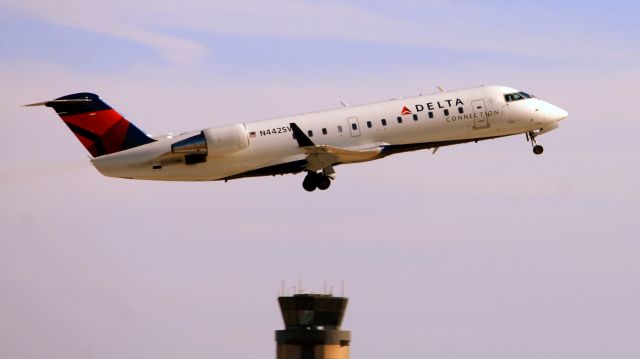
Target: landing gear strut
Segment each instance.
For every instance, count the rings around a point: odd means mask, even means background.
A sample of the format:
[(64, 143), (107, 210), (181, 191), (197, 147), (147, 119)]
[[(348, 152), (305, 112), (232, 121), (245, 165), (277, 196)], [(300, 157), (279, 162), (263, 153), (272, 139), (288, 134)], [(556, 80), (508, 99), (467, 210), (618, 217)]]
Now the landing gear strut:
[(302, 184), (305, 190), (311, 192), (315, 190), (316, 188), (321, 190), (325, 190), (329, 188), (331, 184), (331, 178), (323, 173), (319, 173), (308, 171), (308, 173), (305, 177)]
[(537, 135), (534, 131), (530, 131), (526, 134), (528, 142), (530, 140), (533, 147), (533, 153), (537, 155), (538, 155), (542, 154), (544, 150), (543, 146), (537, 144), (537, 142), (535, 138), (538, 134)]

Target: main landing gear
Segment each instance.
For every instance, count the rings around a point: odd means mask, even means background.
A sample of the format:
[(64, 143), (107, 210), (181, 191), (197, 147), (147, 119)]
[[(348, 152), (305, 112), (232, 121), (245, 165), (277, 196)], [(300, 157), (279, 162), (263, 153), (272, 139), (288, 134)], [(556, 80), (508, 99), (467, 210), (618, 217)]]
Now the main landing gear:
[(538, 134), (533, 131), (529, 131), (526, 135), (527, 137), (527, 141), (529, 141), (530, 140), (533, 147), (533, 153), (537, 155), (538, 155), (542, 154), (544, 150), (543, 146), (537, 144), (536, 140), (535, 138)]
[(316, 188), (321, 190), (325, 190), (329, 188), (331, 184), (331, 177), (322, 173), (318, 173), (310, 171), (308, 173), (304, 179), (302, 185), (305, 190), (311, 192), (315, 190)]

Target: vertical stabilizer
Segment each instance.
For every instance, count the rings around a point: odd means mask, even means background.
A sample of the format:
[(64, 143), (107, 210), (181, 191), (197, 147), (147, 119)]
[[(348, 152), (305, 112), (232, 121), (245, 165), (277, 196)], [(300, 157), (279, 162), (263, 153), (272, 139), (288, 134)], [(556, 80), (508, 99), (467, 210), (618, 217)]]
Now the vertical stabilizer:
[(45, 106), (53, 108), (93, 157), (97, 157), (150, 143), (154, 141), (143, 132), (104, 102), (94, 93), (76, 93), (50, 101), (32, 104), (26, 106)]

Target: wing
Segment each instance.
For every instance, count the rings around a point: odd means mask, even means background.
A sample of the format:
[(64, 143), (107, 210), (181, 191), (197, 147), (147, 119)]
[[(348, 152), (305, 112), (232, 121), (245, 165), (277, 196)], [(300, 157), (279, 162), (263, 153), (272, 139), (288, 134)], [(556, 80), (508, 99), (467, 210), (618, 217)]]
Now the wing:
[(367, 161), (377, 158), (381, 151), (381, 147), (377, 147), (365, 150), (351, 150), (335, 147), (323, 145), (313, 146), (302, 147), (302, 149), (306, 155), (306, 159), (308, 163), (307, 167), (309, 170), (316, 171), (326, 168), (338, 163), (353, 163)]
[(313, 171), (318, 171), (332, 166), (339, 163), (354, 163), (372, 160), (378, 157), (382, 150), (382, 146), (377, 145), (373, 145), (366, 148), (349, 149), (324, 145), (317, 145), (313, 143), (295, 123), (290, 123), (291, 127), (299, 146), (306, 155), (307, 169)]

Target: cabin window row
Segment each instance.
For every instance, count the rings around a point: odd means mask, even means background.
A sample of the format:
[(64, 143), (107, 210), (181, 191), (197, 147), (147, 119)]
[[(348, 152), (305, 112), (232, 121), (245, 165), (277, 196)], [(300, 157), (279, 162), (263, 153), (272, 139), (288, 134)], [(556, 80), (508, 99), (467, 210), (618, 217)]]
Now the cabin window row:
[[(372, 121), (366, 121), (367, 128), (373, 128), (373, 124)], [(403, 117), (399, 116), (397, 118), (397, 123), (402, 125), (403, 121)], [(386, 127), (388, 123), (386, 119), (381, 119), (381, 125)], [(434, 114), (431, 110), (427, 114), (430, 119), (434, 119)], [(358, 129), (358, 125), (352, 122), (351, 127), (354, 131)], [(464, 114), (464, 110), (462, 106), (457, 108), (459, 114)], [(411, 118), (415, 121), (419, 120), (418, 114), (413, 114)], [(338, 125), (337, 128), (338, 133), (343, 133), (343, 127), (340, 125)], [(327, 128), (322, 128), (321, 131), (323, 135), (327, 135), (328, 131)], [(309, 137), (313, 137), (313, 130), (308, 130), (307, 134)], [(447, 108), (443, 112), (445, 116), (449, 116), (450, 112)]]
[[(343, 127), (340, 125), (338, 125), (337, 128), (338, 133), (343, 133)], [(322, 128), (321, 131), (323, 135), (327, 135), (328, 133), (328, 132), (327, 128)], [(308, 137), (313, 137), (313, 130), (308, 130), (307, 133)], [(354, 129), (355, 131), (357, 128), (357, 126), (354, 124), (351, 126), (356, 126)], [(295, 135), (293, 135), (294, 140), (295, 139)]]

